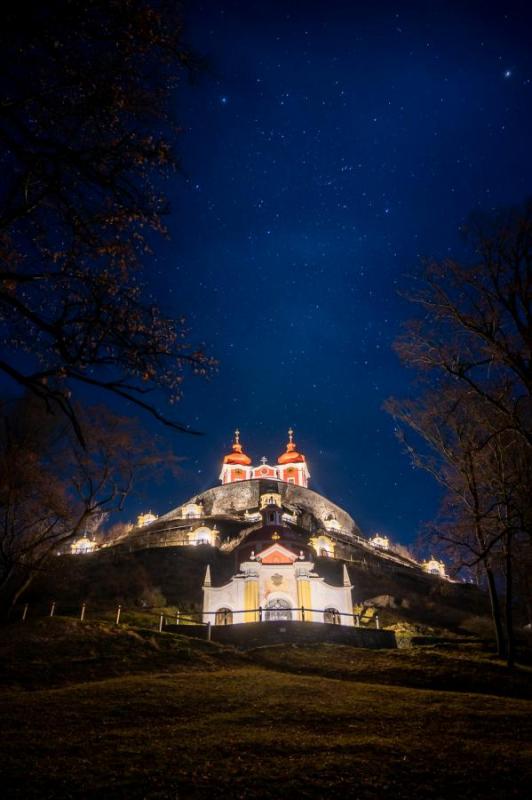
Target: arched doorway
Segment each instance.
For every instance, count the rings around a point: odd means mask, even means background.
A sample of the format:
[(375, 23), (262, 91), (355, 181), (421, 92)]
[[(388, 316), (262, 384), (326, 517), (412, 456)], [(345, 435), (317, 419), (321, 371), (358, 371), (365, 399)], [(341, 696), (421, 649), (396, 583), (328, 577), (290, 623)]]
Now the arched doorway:
[(228, 608), (221, 608), (216, 611), (215, 620), (215, 625), (227, 625), (233, 623), (233, 615), (232, 611)]
[(290, 603), (282, 598), (276, 598), (269, 601), (266, 606), (265, 613), (265, 621), (286, 621), (292, 619), (292, 613), (290, 609)]
[(341, 624), (340, 615), (337, 609), (331, 607), (324, 610), (324, 623), (335, 624)]

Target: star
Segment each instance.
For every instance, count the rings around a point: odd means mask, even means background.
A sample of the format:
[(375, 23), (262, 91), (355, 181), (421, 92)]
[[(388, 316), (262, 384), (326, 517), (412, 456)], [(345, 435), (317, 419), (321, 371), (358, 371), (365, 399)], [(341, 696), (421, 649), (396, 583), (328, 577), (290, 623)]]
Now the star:
[(512, 75), (512, 71), (510, 69), (506, 69), (504, 73), (504, 77), (505, 79), (509, 79)]
[(224, 95), (220, 97), (220, 102), (222, 105), (226, 105), (228, 102), (228, 97)]

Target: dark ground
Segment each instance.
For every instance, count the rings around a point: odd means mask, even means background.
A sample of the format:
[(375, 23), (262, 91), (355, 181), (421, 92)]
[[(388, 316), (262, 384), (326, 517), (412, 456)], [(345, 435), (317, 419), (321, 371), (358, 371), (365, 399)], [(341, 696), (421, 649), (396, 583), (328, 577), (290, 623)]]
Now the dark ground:
[(420, 648), (378, 652), (325, 644), (261, 648), (246, 654), (184, 637), (55, 618), (9, 626), (1, 630), (4, 798), (231, 798), (324, 797), (383, 798), (526, 798), (532, 777), (531, 671), (523, 666), (511, 674), (479, 645)]

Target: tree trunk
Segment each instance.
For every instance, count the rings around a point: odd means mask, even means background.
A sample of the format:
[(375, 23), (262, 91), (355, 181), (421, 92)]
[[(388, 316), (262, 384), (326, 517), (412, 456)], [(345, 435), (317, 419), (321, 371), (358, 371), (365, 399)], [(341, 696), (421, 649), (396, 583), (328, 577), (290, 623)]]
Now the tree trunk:
[(502, 623), (501, 612), (494, 574), (490, 567), (486, 566), (486, 573), (491, 607), (492, 619), (494, 626), (495, 637), (496, 641), (497, 653), (502, 659), (506, 654), (506, 650), (504, 634)]
[(505, 612), (507, 648), (506, 657), (508, 668), (513, 668), (515, 663), (515, 640), (513, 628), (513, 590), (512, 583), (513, 579), (512, 566), (512, 553), (511, 549), (512, 535), (508, 532), (506, 546), (506, 587)]

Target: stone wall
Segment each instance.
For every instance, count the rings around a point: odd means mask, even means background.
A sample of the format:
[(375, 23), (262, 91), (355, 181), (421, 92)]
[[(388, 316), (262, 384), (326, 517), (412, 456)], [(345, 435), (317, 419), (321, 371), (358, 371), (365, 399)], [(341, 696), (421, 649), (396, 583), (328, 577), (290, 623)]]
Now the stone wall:
[[(391, 648), (397, 647), (394, 631), (352, 627), (331, 624), (291, 621), (264, 622), (216, 626), (211, 626), (211, 637), (212, 641), (245, 649), (274, 644), (287, 643), (312, 644), (318, 642), (327, 642), (374, 649)], [(199, 638), (207, 639), (207, 626), (184, 626), (167, 625), (165, 630)]]
[[(187, 501), (184, 505), (194, 500), (203, 502), (206, 516), (228, 515), (235, 514), (258, 507), (260, 494), (274, 489), (281, 494), (283, 505), (301, 512), (300, 524), (311, 532), (323, 528), (323, 522), (331, 513), (337, 519), (346, 534), (361, 535), (360, 529), (348, 513), (324, 497), (309, 489), (282, 482), (255, 479), (217, 486), (202, 493)], [(181, 506), (158, 519), (158, 524), (176, 519), (180, 519)]]

